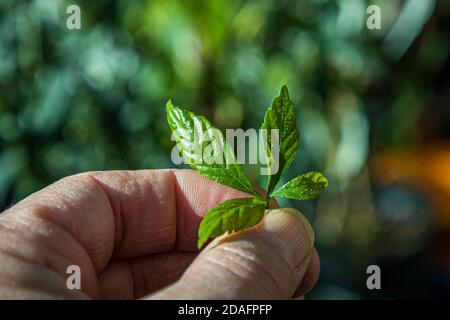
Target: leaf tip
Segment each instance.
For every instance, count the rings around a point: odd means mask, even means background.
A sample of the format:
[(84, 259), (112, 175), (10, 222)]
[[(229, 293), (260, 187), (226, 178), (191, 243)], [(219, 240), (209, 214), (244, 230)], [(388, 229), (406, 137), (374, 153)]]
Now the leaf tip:
[(329, 183), (327, 178), (324, 176), (323, 177), (324, 183), (324, 187), (327, 188)]
[(281, 96), (285, 96), (289, 97), (289, 92), (286, 84), (282, 85), (282, 86), (280, 90), (280, 96), (283, 97)]
[(319, 172), (315, 173), (314, 172), (315, 178), (315, 182), (316, 182), (323, 185), (325, 189), (326, 188), (328, 187), (328, 180), (323, 173)]
[(166, 111), (168, 111), (174, 107), (172, 103), (171, 99), (169, 99), (166, 104)]

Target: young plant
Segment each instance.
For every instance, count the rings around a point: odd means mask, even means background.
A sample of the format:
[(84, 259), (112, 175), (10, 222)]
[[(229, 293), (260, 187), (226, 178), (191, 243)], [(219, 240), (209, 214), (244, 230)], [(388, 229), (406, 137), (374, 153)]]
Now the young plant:
[[(283, 86), (266, 112), (261, 129), (265, 129), (266, 134), (263, 141), (267, 162), (268, 177), (267, 196), (263, 197), (255, 190), (241, 167), (237, 162), (234, 152), (225, 140), (220, 131), (213, 127), (206, 118), (175, 106), (169, 100), (166, 105), (167, 119), (180, 152), (187, 163), (202, 175), (221, 184), (243, 191), (254, 196), (250, 198), (240, 198), (227, 200), (208, 211), (201, 222), (198, 233), (198, 241), (197, 245), (199, 249), (211, 238), (217, 237), (225, 233), (239, 231), (256, 225), (263, 217), (271, 196), (277, 196), (299, 200), (309, 200), (314, 198), (322, 192), (328, 186), (328, 181), (321, 172), (309, 172), (297, 177), (275, 190), (276, 185), (285, 173), (292, 162), (299, 147), (299, 133), (296, 125), (294, 109), (286, 86)], [(206, 152), (213, 155), (213, 161), (206, 161), (201, 156)], [(278, 142), (278, 148), (271, 150), (273, 138)]]

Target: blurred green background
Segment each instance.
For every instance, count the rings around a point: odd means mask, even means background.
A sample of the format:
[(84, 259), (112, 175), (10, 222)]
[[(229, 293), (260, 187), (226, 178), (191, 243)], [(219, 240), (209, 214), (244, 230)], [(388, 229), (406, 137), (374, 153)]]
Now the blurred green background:
[[(88, 170), (159, 168), (174, 167), (170, 159), (170, 132), (165, 119), (164, 104), (170, 97), (176, 104), (204, 115), (220, 128), (259, 128), (266, 109), (282, 84), (287, 84), (297, 110), (298, 124), (302, 139), (299, 155), (288, 171), (287, 180), (307, 170), (322, 170), (331, 181), (328, 190), (315, 201), (305, 202), (280, 201), (282, 205), (297, 207), (305, 213), (315, 228), (322, 265), (321, 278), (308, 299), (419, 298), (450, 297), (450, 147), (450, 77), (449, 49), (450, 1), (428, 0), (357, 0), (177, 1), (111, 0), (81, 1), (45, 0), (0, 0), (0, 210), (4, 209), (35, 191), (64, 176)], [(382, 272), (382, 289), (370, 291), (366, 286), (366, 267), (378, 263)], [(67, 30), (66, 9), (70, 3), (81, 6), (82, 30)], [(367, 8), (370, 3), (381, 7), (381, 30), (366, 29)], [(265, 184), (255, 167), (246, 168), (253, 180)]]

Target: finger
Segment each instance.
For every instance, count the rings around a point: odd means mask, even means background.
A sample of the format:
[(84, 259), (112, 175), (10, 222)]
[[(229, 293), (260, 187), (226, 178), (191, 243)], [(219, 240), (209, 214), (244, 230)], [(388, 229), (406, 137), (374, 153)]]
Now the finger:
[(98, 269), (105, 266), (113, 251), (117, 257), (132, 257), (161, 252), (177, 248), (194, 250), (198, 224), (202, 216), (212, 207), (230, 198), (249, 196), (243, 192), (221, 185), (203, 177), (191, 170), (143, 170), (139, 171), (93, 172), (67, 177), (32, 195), (8, 210), (14, 220), (16, 213), (23, 213), (27, 216), (38, 217), (45, 221), (49, 221), (69, 232), (88, 252)]
[[(67, 278), (65, 271), (69, 264), (79, 265), (83, 274), (81, 278), (83, 290), (93, 297), (98, 296), (97, 275), (102, 273), (112, 257), (137, 257), (175, 249), (195, 250), (196, 234), (200, 219), (211, 207), (230, 198), (249, 196), (237, 190), (223, 186), (207, 179), (190, 170), (144, 170), (138, 171), (97, 172), (85, 173), (65, 178), (30, 196), (12, 207), (0, 216), (0, 227), (10, 231), (0, 233), (0, 241), (3, 251), (9, 251), (24, 260), (40, 263)], [(1, 241), (7, 232), (10, 241)]]
[(312, 228), (303, 216), (297, 211), (293, 209), (277, 209), (268, 212), (262, 221), (254, 228), (215, 240), (198, 256), (177, 283), (149, 297), (153, 299), (290, 299), (303, 279), (310, 263), (314, 239)]
[(165, 287), (179, 279), (186, 269), (196, 257), (195, 253), (175, 252), (164, 253), (143, 257), (128, 259), (119, 259), (111, 261), (107, 267), (99, 277), (99, 284), (102, 299), (136, 299)]

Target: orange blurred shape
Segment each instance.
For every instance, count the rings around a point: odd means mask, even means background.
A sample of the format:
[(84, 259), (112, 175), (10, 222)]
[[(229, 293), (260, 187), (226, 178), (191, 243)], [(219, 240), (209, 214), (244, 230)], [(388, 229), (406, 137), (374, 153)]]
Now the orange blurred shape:
[(396, 184), (412, 188), (426, 195), (430, 200), (439, 222), (442, 228), (450, 228), (450, 142), (438, 142), (408, 149), (394, 149), (381, 152), (372, 157), (370, 161), (370, 169), (375, 182), (383, 185)]

